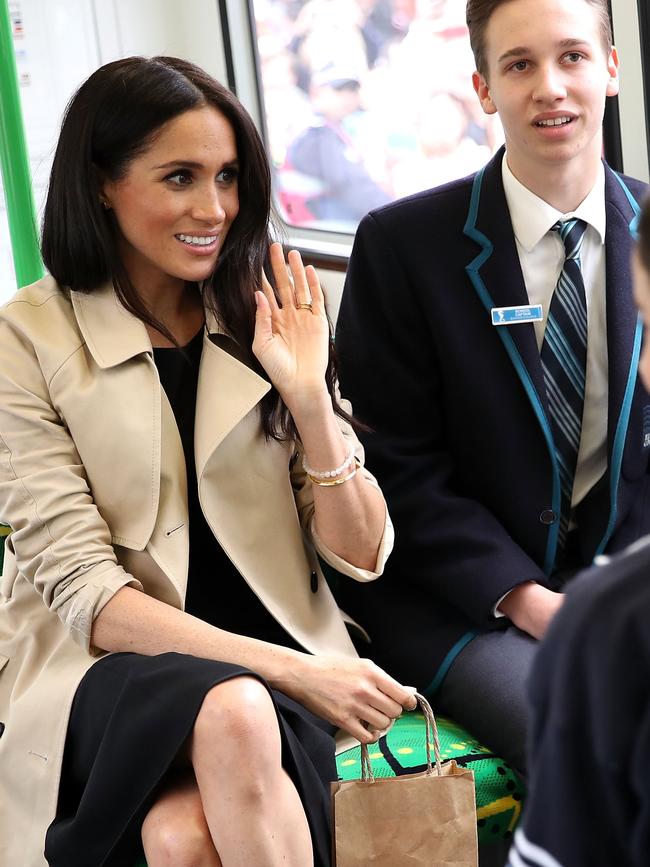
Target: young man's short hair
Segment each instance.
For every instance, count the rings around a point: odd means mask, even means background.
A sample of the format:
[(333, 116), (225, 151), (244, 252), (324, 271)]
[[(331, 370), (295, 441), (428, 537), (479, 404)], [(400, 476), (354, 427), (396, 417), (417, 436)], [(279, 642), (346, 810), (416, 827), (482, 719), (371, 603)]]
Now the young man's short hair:
[[(474, 55), (477, 71), (487, 79), (487, 64), (485, 40), (485, 33), (490, 17), (497, 8), (513, 0), (467, 0), (466, 13), (466, 20), (469, 31), (471, 47)], [(600, 20), (601, 33), (603, 45), (608, 54), (611, 49), (613, 40), (611, 22), (609, 14), (608, 0), (583, 0), (594, 7)]]

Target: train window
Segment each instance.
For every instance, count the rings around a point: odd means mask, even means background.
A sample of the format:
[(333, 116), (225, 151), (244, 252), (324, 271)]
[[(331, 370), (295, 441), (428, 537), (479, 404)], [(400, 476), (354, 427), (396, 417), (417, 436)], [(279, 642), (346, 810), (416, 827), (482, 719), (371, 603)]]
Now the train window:
[(465, 0), (249, 0), (250, 23), (254, 30), (261, 119), (273, 166), (277, 207), (288, 226), (351, 234), (366, 211), (389, 201), (473, 172), (485, 162), (504, 139), (497, 118), (484, 115), (473, 92), (471, 77), (474, 66), (465, 23)]
[[(614, 100), (609, 99), (605, 119), (605, 151), (607, 159), (614, 168), (645, 181), (649, 180), (649, 159), (647, 135), (650, 57), (650, 18), (645, 0), (638, 0), (638, 16), (629, 0), (610, 0), (614, 40), (621, 59), (620, 73), (621, 85), (619, 96)], [(639, 109), (646, 105), (646, 113)]]
[(650, 165), (650, 9), (648, 4), (639, 0), (638, 5), (642, 69), (643, 73), (643, 90), (644, 98), (643, 102), (645, 110), (645, 125), (648, 162)]

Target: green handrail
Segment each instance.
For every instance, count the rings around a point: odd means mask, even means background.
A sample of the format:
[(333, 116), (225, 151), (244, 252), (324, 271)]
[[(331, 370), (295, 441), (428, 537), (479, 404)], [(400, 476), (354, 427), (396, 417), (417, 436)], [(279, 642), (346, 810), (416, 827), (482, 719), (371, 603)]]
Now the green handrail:
[(21, 107), (11, 23), (7, 0), (0, 0), (0, 167), (7, 210), (15, 273), (18, 286), (27, 285), (43, 276), (43, 267), (40, 254), (37, 226)]

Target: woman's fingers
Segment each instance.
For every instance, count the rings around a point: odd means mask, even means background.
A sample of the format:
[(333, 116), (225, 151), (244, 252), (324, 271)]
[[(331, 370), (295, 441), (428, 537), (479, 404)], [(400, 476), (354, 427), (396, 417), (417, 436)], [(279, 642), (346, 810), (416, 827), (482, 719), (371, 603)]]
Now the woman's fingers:
[(415, 687), (405, 687), (381, 669), (377, 667), (376, 672), (376, 684), (381, 693), (398, 703), (405, 710), (414, 710), (417, 706), (417, 700), (415, 696), (416, 691)]
[(269, 340), (273, 339), (271, 310), (268, 299), (264, 292), (258, 291), (255, 293), (256, 305), (255, 328), (254, 335), (253, 348), (254, 352), (258, 346), (262, 346)]
[(377, 741), (380, 735), (378, 732), (367, 728), (363, 721), (356, 717), (351, 716), (346, 720), (342, 720), (340, 726), (344, 730), (361, 743), (369, 744)]
[(369, 703), (379, 712), (391, 720), (398, 718), (404, 710), (403, 705), (397, 702), (389, 696), (378, 690), (375, 695), (370, 699)]
[(382, 731), (390, 727), (394, 718), (386, 715), (371, 706), (361, 712), (360, 718), (362, 722), (367, 723), (369, 728), (376, 731)]
[(324, 298), (317, 273), (313, 266), (304, 266), (300, 253), (296, 250), (289, 251), (286, 263), (281, 244), (276, 242), (270, 245), (270, 261), (282, 307), (290, 305), (298, 309), (302, 309), (301, 305), (311, 305), (313, 312), (318, 313), (324, 312)]
[[(369, 744), (375, 743), (382, 737), (404, 710), (404, 706), (395, 701), (384, 694), (377, 692), (364, 707), (357, 706), (346, 719), (339, 722), (342, 728), (362, 743)], [(418, 704), (414, 697), (415, 688), (398, 686), (406, 693), (405, 701), (408, 705), (408, 709), (412, 709)]]
[(369, 660), (359, 660), (360, 664), (365, 671), (365, 676), (357, 684), (357, 688), (351, 695), (352, 714), (359, 718), (363, 723), (367, 723), (370, 728), (380, 733), (390, 727), (393, 721), (400, 716), (405, 708), (410, 709), (416, 707), (415, 689), (410, 687), (404, 687)]
[(388, 713), (393, 705), (398, 705), (400, 709), (398, 713), (392, 715), (396, 717), (402, 709), (411, 710), (415, 708), (417, 704), (415, 697), (416, 688), (404, 686), (369, 659), (362, 659), (358, 661), (365, 670), (367, 683), (372, 685), (372, 694), (366, 693), (365, 697), (372, 703), (371, 699), (376, 695), (383, 696), (382, 701), (388, 702), (381, 707)]
[(271, 265), (281, 304), (283, 308), (289, 305), (295, 306), (292, 278), (285, 262), (282, 245), (277, 242), (270, 244), (269, 254)]
[(325, 312), (324, 296), (316, 270), (312, 265), (308, 265), (305, 269), (306, 277), (314, 312), (319, 314)]
[(272, 312), (275, 313), (279, 308), (278, 302), (273, 289), (264, 272), (262, 272), (262, 290)]
[(301, 305), (312, 304), (312, 296), (305, 271), (299, 251), (293, 250), (288, 253), (288, 261), (293, 280), (294, 298), (294, 304), (299, 309)]

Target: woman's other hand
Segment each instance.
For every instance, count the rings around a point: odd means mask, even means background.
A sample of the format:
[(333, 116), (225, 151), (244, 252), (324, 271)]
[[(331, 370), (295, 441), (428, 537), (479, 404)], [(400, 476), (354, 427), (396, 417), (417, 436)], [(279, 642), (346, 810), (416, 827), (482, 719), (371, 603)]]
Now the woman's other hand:
[(341, 728), (363, 743), (372, 743), (406, 710), (412, 710), (416, 707), (415, 689), (401, 685), (370, 660), (339, 657), (317, 657), (305, 656), (281, 683), (273, 684), (279, 689), (298, 701), (314, 713)]
[(293, 249), (288, 255), (288, 268), (285, 262), (281, 244), (275, 243), (270, 246), (270, 259), (280, 300), (279, 304), (265, 275), (262, 276), (263, 291), (256, 292), (257, 307), (253, 351), (286, 404), (291, 408), (291, 404), (322, 395), (326, 390), (325, 376), (329, 352), (329, 326), (326, 314), (323, 295), (315, 269), (311, 266), (304, 267), (299, 253)]

